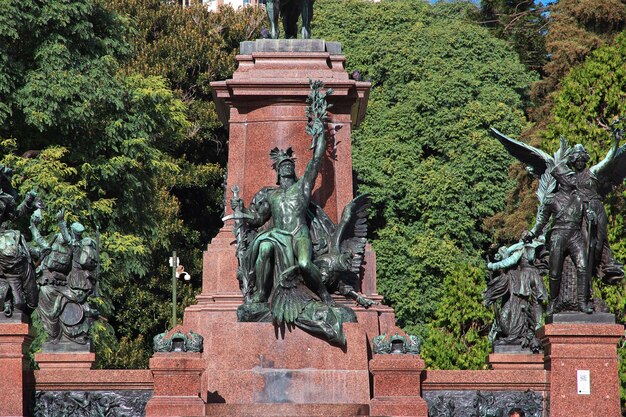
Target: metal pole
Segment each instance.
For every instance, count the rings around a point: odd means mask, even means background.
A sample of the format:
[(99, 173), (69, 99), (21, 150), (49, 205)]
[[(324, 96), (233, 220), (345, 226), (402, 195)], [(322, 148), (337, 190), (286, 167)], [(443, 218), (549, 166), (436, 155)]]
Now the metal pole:
[(172, 254), (172, 329), (176, 327), (177, 323), (176, 308), (176, 299), (177, 297), (176, 292), (177, 288), (176, 277), (177, 263), (178, 265), (176, 251), (173, 251)]

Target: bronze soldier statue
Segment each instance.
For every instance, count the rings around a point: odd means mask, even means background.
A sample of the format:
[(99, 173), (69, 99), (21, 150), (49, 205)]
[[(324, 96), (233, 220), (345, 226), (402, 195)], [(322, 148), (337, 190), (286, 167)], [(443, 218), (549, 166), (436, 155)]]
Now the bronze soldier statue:
[(549, 274), (550, 302), (547, 313), (552, 314), (555, 310), (558, 297), (560, 292), (563, 268), (566, 256), (570, 257), (574, 263), (576, 270), (576, 278), (577, 298), (579, 310), (586, 313), (592, 313), (593, 309), (589, 305), (590, 298), (588, 276), (588, 265), (585, 253), (585, 240), (583, 236), (583, 226), (584, 214), (582, 200), (568, 169), (563, 165), (558, 165), (550, 172), (558, 184), (558, 188), (554, 194), (548, 197), (540, 204), (535, 225), (530, 232), (527, 239), (531, 239), (542, 232), (550, 219), (553, 219), (550, 236), (549, 247)]
[(38, 293), (35, 278), (35, 273), (31, 253), (31, 249), (27, 244), (25, 237), (20, 231), (13, 228), (13, 221), (25, 216), (41, 206), (41, 202), (34, 191), (29, 192), (21, 203), (17, 204), (18, 194), (11, 184), (11, 176), (12, 172), (8, 167), (0, 166), (0, 185), (4, 188), (0, 188), (0, 301), (5, 317), (11, 317), (15, 311), (28, 314), (36, 308), (38, 300)]
[(83, 236), (84, 226), (76, 221), (68, 228), (64, 218), (64, 210), (57, 212), (59, 232), (49, 241), (42, 237), (37, 227), (41, 221), (41, 214), (36, 212), (31, 217), (30, 230), (34, 240), (46, 255), (42, 258), (39, 268), (37, 269), (40, 298), (37, 309), (47, 335), (47, 342), (55, 344), (62, 340), (74, 342), (83, 345), (89, 341), (88, 335), (89, 329), (98, 312), (90, 307), (86, 299), (94, 293), (96, 284), (95, 270), (97, 263), (97, 246), (94, 240)]
[[(602, 161), (590, 168), (586, 166), (590, 156), (581, 144), (570, 147), (562, 137), (560, 149), (552, 156), (539, 149), (510, 138), (491, 128), (494, 136), (500, 141), (510, 154), (529, 166), (529, 170), (540, 179), (538, 194), (539, 198), (539, 207), (536, 224), (526, 238), (531, 239), (546, 232), (550, 218), (552, 223), (549, 241), (550, 305), (548, 310), (550, 314), (562, 311), (579, 311), (592, 314), (594, 307), (591, 297), (591, 286), (594, 273), (609, 282), (615, 282), (623, 278), (623, 266), (614, 260), (606, 237), (607, 217), (601, 201), (616, 186), (622, 183), (626, 177), (626, 144), (620, 147), (621, 131), (614, 130), (614, 141), (610, 150)], [(565, 298), (563, 287), (576, 288), (574, 300)], [(566, 267), (573, 264), (574, 271), (565, 273)]]

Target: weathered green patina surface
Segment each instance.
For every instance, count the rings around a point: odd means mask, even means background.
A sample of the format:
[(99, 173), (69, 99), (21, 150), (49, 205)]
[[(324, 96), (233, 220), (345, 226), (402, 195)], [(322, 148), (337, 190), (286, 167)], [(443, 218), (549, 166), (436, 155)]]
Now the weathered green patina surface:
[[(366, 243), (366, 212), (370, 200), (362, 196), (356, 198), (345, 207), (339, 224), (335, 224), (320, 207), (311, 202), (311, 196), (326, 148), (326, 124), (329, 106), (325, 97), (333, 91), (322, 92), (322, 82), (311, 82), (311, 92), (308, 98), (307, 114), (308, 118), (307, 133), (312, 136), (313, 155), (302, 177), (297, 179), (295, 172), (295, 160), (292, 149), (272, 149), (270, 155), (277, 177), (277, 186), (265, 187), (256, 194), (249, 206), (245, 207), (238, 195), (238, 188), (234, 186), (231, 204), (234, 214), (225, 218), (234, 220), (239, 266), (237, 274), (245, 302), (238, 308), (239, 321), (273, 321), (278, 324), (295, 325), (339, 345), (346, 344), (341, 323), (357, 321), (352, 309), (335, 305), (330, 293), (335, 291), (354, 299), (365, 307), (374, 303), (357, 293), (353, 284), (357, 279)], [(272, 226), (260, 229), (270, 221)]]

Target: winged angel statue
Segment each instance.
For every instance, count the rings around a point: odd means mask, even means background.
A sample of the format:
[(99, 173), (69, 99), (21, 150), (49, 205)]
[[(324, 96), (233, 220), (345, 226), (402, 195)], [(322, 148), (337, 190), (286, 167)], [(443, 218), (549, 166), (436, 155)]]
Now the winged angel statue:
[(547, 315), (564, 311), (581, 311), (589, 314), (604, 309), (599, 303), (594, 303), (591, 294), (592, 277), (596, 276), (609, 283), (615, 283), (624, 277), (623, 265), (614, 259), (607, 237), (607, 215), (602, 202), (608, 193), (616, 186), (622, 184), (626, 175), (626, 145), (619, 146), (623, 131), (614, 129), (614, 139), (611, 149), (602, 161), (591, 167), (587, 167), (590, 157), (584, 146), (579, 144), (570, 147), (565, 139), (561, 138), (560, 149), (552, 156), (541, 150), (511, 138), (492, 128), (491, 132), (512, 156), (528, 166), (528, 170), (535, 176), (540, 178), (537, 194), (539, 201), (536, 223), (523, 240), (530, 241), (545, 233), (547, 237), (550, 300)]
[(311, 201), (311, 195), (327, 145), (325, 136), (328, 104), (325, 97), (333, 91), (322, 92), (322, 82), (311, 82), (311, 92), (307, 100), (308, 134), (312, 136), (313, 156), (301, 178), (296, 178), (294, 153), (290, 147), (286, 150), (275, 148), (270, 151), (272, 166), (277, 175), (276, 186), (265, 187), (256, 194), (249, 206), (245, 207), (238, 195), (239, 188), (234, 185), (231, 206), (234, 213), (223, 220), (233, 219), (237, 246), (238, 270), (237, 275), (245, 301), (238, 309), (239, 321), (273, 321), (278, 324), (295, 325), (339, 345), (346, 345), (341, 323), (357, 321), (352, 309), (335, 304), (330, 293), (336, 292), (354, 299), (358, 304), (368, 307), (374, 302), (357, 293), (355, 289), (366, 243), (367, 226), (366, 213), (370, 203), (366, 196), (358, 196), (344, 208), (340, 222), (336, 225), (322, 209)]

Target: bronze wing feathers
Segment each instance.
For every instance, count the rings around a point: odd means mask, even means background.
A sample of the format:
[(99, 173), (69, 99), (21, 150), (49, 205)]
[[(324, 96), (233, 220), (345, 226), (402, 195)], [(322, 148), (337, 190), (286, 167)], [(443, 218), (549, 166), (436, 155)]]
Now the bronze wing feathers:
[(294, 323), (306, 306), (313, 298), (311, 292), (302, 283), (298, 266), (295, 265), (282, 272), (278, 285), (275, 287), (270, 301), (270, 305), (274, 321), (277, 323)]
[(626, 144), (619, 147), (619, 139), (618, 139), (603, 161), (592, 167), (591, 170), (596, 176), (600, 184), (599, 194), (606, 195), (615, 187), (622, 184), (626, 176)]
[(310, 233), (313, 245), (313, 250), (316, 257), (318, 257), (329, 252), (329, 247), (331, 244), (331, 237), (335, 232), (337, 227), (321, 207), (316, 204), (312, 203), (308, 207), (307, 216), (309, 221)]
[(529, 166), (534, 176), (540, 177), (545, 172), (549, 165), (553, 164), (553, 158), (547, 153), (539, 149), (514, 139), (508, 137), (494, 128), (493, 127), (489, 129), (493, 136), (500, 141), (500, 142), (510, 154), (521, 162)]
[(341, 220), (332, 238), (333, 246), (332, 250), (342, 254), (347, 252), (352, 254), (352, 259), (350, 268), (351, 272), (358, 274), (362, 263), (367, 241), (367, 233), (368, 229), (367, 220), (368, 210), (371, 204), (370, 198), (366, 195), (360, 195), (347, 204), (343, 211)]

